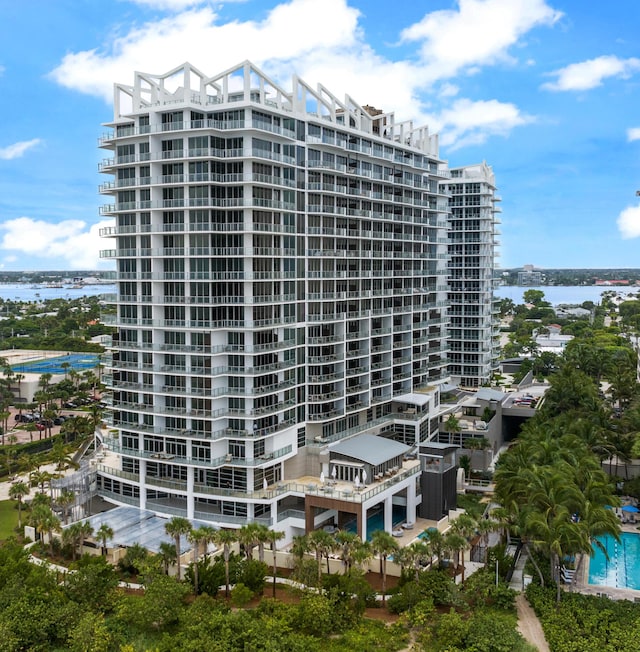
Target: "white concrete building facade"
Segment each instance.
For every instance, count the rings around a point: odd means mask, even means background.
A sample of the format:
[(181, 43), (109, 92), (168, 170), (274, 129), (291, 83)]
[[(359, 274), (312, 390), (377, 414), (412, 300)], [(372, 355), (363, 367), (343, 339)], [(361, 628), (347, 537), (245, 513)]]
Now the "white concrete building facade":
[(436, 430), (440, 385), (448, 380), (447, 311), (447, 166), (439, 157), (437, 136), (346, 97), (341, 101), (320, 85), (316, 90), (295, 76), (290, 90), (282, 89), (248, 61), (211, 78), (187, 63), (161, 77), (136, 72), (133, 85), (116, 84), (113, 129), (100, 142), (112, 154), (100, 167), (110, 178), (100, 189), (114, 200), (101, 209), (116, 222), (101, 234), (115, 240), (115, 247), (102, 253), (116, 263), (115, 314), (108, 317), (118, 330), (105, 363), (113, 410), (105, 445), (118, 454), (116, 464), (98, 469), (100, 493), (111, 500), (168, 515), (183, 515), (230, 528), (255, 520), (294, 535), (332, 519), (337, 525), (341, 506), (360, 514), (358, 532), (365, 534), (367, 509), (385, 508), (385, 526), (391, 526), (393, 506), (405, 506), (407, 520), (415, 516), (420, 463), (409, 455), (365, 483), (354, 474), (332, 479), (331, 447), (356, 434), (381, 435), (413, 448)]
[(498, 304), (494, 299), (494, 291), (498, 281), (495, 272), (498, 242), (496, 236), (500, 233), (497, 229), (499, 209), (496, 204), (500, 199), (496, 194), (495, 177), (490, 166), (482, 164), (451, 169), (451, 180), (445, 184), (450, 194), (449, 240), (449, 281), (448, 296), (450, 363), (449, 371), (453, 382), (465, 388), (477, 388), (488, 382), (498, 366), (499, 333)]

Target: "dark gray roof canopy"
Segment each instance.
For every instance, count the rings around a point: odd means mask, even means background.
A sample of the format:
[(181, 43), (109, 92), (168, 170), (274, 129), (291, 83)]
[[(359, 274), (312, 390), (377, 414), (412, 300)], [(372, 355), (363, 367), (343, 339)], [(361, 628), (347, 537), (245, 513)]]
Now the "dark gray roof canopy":
[(342, 455), (360, 460), (373, 466), (377, 466), (397, 457), (402, 456), (412, 449), (411, 447), (396, 441), (386, 438), (373, 435), (363, 434), (338, 443), (330, 449), (330, 453)]

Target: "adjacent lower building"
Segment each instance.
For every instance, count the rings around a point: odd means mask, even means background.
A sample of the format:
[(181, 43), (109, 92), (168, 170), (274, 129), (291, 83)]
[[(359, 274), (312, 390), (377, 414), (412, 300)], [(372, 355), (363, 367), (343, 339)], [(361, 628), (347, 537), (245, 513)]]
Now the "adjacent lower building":
[(449, 276), (448, 299), (450, 363), (449, 370), (452, 381), (462, 387), (473, 389), (488, 384), (494, 371), (498, 369), (499, 327), (498, 315), (499, 307), (493, 293), (498, 281), (495, 274), (498, 241), (496, 241), (499, 209), (496, 204), (501, 200), (496, 194), (494, 173), (486, 163), (451, 169), (451, 180), (445, 184), (450, 195), (450, 210), (448, 238), (449, 246)]
[[(248, 61), (211, 78), (187, 63), (162, 76), (135, 73), (133, 85), (116, 84), (114, 118), (99, 145), (112, 153), (100, 166), (110, 178), (100, 189), (114, 200), (101, 210), (116, 222), (101, 234), (116, 241), (102, 256), (115, 261), (117, 290), (108, 320), (117, 327), (105, 365), (112, 410), (104, 446), (116, 453), (116, 461), (98, 468), (99, 493), (114, 502), (234, 527), (254, 520), (287, 532), (287, 538), (319, 525), (351, 526), (364, 536), (371, 518), (380, 517), (385, 528), (414, 519), (421, 496), (419, 447), (437, 432), (440, 388), (449, 381), (448, 290), (449, 168), (439, 156), (437, 136), (347, 97), (341, 101), (320, 85), (316, 90), (295, 76), (286, 91)], [(460, 299), (477, 302), (490, 296), (477, 289)]]

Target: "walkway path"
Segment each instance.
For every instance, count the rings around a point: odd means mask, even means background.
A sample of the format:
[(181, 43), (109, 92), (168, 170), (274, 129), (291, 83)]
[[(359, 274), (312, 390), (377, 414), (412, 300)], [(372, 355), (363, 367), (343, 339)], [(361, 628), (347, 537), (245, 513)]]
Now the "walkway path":
[(539, 620), (534, 611), (529, 604), (524, 593), (522, 593), (524, 585), (524, 569), (529, 555), (523, 550), (520, 555), (514, 569), (510, 584), (510, 588), (518, 592), (516, 599), (516, 606), (518, 618), (518, 630), (524, 638), (540, 652), (550, 652), (550, 649), (546, 641), (542, 627)]
[(534, 611), (529, 604), (524, 594), (520, 593), (516, 599), (516, 605), (518, 617), (518, 630), (527, 641), (536, 647), (539, 652), (551, 652), (547, 643), (539, 620)]

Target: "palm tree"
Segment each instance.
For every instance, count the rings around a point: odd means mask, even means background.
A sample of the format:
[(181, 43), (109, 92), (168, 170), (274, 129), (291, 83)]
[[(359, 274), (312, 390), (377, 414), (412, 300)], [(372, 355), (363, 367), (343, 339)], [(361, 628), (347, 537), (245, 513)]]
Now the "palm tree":
[(103, 523), (98, 529), (96, 533), (96, 537), (101, 541), (102, 547), (102, 555), (106, 557), (107, 551), (107, 540), (113, 539), (114, 535), (114, 531), (107, 523)]
[(425, 542), (429, 544), (433, 553), (436, 557), (436, 561), (439, 567), (442, 556), (444, 547), (444, 539), (442, 533), (436, 528), (430, 528), (425, 531), (424, 536)]
[(466, 513), (459, 516), (453, 523), (452, 528), (455, 532), (463, 537), (468, 545), (461, 547), (460, 551), (462, 560), (462, 580), (464, 583), (464, 575), (465, 565), (464, 551), (469, 547), (469, 539), (475, 534), (477, 526), (476, 520)]
[(237, 539), (243, 548), (245, 556), (250, 561), (253, 557), (253, 548), (258, 545), (259, 531), (260, 526), (256, 523), (252, 522), (242, 526), (237, 533)]
[(273, 557), (273, 584), (272, 595), (274, 599), (276, 595), (276, 586), (277, 564), (277, 550), (276, 543), (285, 537), (285, 533), (280, 531), (269, 530), (269, 541)]
[(20, 401), (21, 397), (21, 383), (23, 379), (24, 381), (25, 375), (21, 373), (16, 373), (14, 377), (17, 383), (18, 387), (18, 391), (19, 407), (20, 413), (21, 415), (22, 407), (22, 402)]
[(51, 556), (53, 557), (53, 532), (58, 532), (61, 528), (59, 519), (55, 516), (50, 507), (46, 505), (36, 505), (32, 510), (30, 519), (36, 530), (41, 536), (45, 533), (48, 535), (49, 543), (49, 551)]
[(187, 534), (187, 540), (192, 544), (193, 558), (194, 593), (197, 596), (199, 592), (199, 575), (198, 562), (200, 554), (200, 547), (207, 535), (199, 529), (191, 529)]
[(174, 538), (177, 560), (177, 573), (178, 581), (181, 581), (181, 555), (180, 550), (181, 536), (186, 535), (191, 531), (191, 525), (188, 519), (181, 517), (173, 517), (165, 526), (165, 530), (166, 534)]
[(327, 556), (327, 572), (329, 573), (328, 555), (336, 546), (336, 540), (329, 533), (322, 529), (311, 531), (307, 538), (307, 542), (309, 549), (315, 553), (317, 566), (317, 578), (318, 586), (322, 585), (322, 563), (325, 553)]
[(9, 490), (8, 494), (9, 498), (13, 500), (17, 500), (18, 504), (18, 527), (20, 530), (22, 526), (21, 519), (21, 511), (23, 502), (23, 498), (29, 495), (30, 489), (25, 482), (19, 481), (12, 484)]
[(270, 532), (269, 528), (265, 525), (261, 524), (254, 524), (255, 541), (257, 542), (258, 548), (258, 557), (260, 562), (264, 562), (264, 552), (265, 544), (270, 543)]
[(62, 530), (62, 539), (63, 545), (71, 547), (72, 553), (72, 561), (76, 561), (76, 548), (80, 539), (81, 522), (76, 522), (67, 527)]
[(200, 526), (199, 530), (202, 534), (202, 541), (204, 548), (204, 553), (205, 559), (208, 559), (209, 553), (208, 549), (209, 545), (216, 542), (217, 533), (217, 529), (211, 526), (204, 525)]
[(469, 546), (467, 539), (454, 529), (450, 529), (444, 536), (444, 543), (445, 549), (449, 550), (454, 557), (454, 568), (457, 570), (459, 564), (460, 554), (462, 552), (462, 581), (464, 584), (464, 550)]
[(168, 575), (169, 571), (169, 566), (176, 562), (176, 549), (174, 544), (164, 541), (160, 543), (158, 555), (159, 555), (163, 565), (165, 575)]
[(387, 562), (388, 557), (396, 553), (399, 547), (393, 536), (384, 530), (378, 530), (373, 532), (371, 539), (372, 548), (375, 554), (379, 555), (380, 559), (380, 571), (382, 578), (382, 598), (383, 604), (385, 604), (386, 596)]
[(94, 529), (91, 525), (89, 521), (84, 521), (80, 523), (79, 532), (79, 549), (81, 556), (85, 540), (93, 535)]
[(68, 508), (75, 503), (76, 495), (74, 491), (67, 489), (63, 489), (60, 493), (55, 502), (62, 510), (63, 518), (63, 522), (65, 526), (68, 522)]
[(417, 583), (421, 568), (430, 563), (432, 556), (432, 549), (428, 542), (422, 540), (418, 540), (413, 542), (408, 546), (399, 550), (401, 565), (404, 565), (403, 568), (411, 567), (414, 572), (414, 578)]
[(452, 435), (460, 433), (460, 427), (461, 429), (460, 421), (452, 412), (444, 423), (445, 429), (449, 436), (449, 443), (452, 443)]
[(225, 597), (229, 599), (229, 587), (230, 581), (229, 574), (229, 569), (230, 549), (232, 544), (238, 541), (237, 533), (231, 530), (226, 530), (222, 529), (217, 532), (216, 543), (223, 546), (223, 556), (225, 567)]
[(358, 535), (354, 533), (345, 531), (339, 531), (336, 535), (336, 540), (340, 546), (341, 552), (341, 558), (345, 569), (344, 573), (348, 574), (353, 564), (354, 558), (354, 553), (357, 547), (362, 544), (362, 542)]
[(36, 470), (31, 472), (29, 476), (30, 480), (31, 486), (39, 486), (41, 495), (45, 493), (44, 487), (46, 483), (50, 483), (50, 482), (53, 477), (51, 473), (47, 471)]

